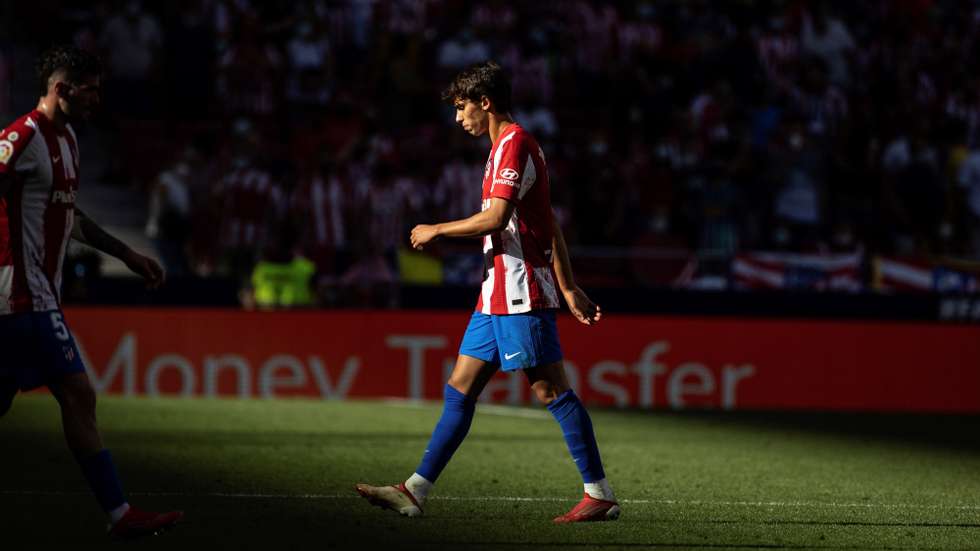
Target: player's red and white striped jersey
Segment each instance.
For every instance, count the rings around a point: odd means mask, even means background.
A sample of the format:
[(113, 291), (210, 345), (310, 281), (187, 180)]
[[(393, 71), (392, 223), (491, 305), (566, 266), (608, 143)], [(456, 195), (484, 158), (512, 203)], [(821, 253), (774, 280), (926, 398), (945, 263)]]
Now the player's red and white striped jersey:
[(60, 130), (40, 112), (36, 110), (17, 120), (0, 133), (0, 176), (9, 182), (9, 188), (5, 197), (0, 197), (0, 315), (22, 312), (54, 310), (59, 307), (63, 260), (74, 220), (74, 205), (78, 187), (79, 160), (76, 136), (70, 125)]
[(483, 240), (485, 275), (476, 310), (488, 314), (516, 314), (538, 309), (559, 308), (559, 303), (552, 264), (553, 223), (550, 202), (550, 187), (544, 155), (536, 141), (517, 124), (512, 124), (499, 137), (490, 154), (484, 174), (482, 201), (482, 210), (489, 208), (492, 198), (502, 198), (515, 204), (512, 216), (503, 230), (486, 235)]

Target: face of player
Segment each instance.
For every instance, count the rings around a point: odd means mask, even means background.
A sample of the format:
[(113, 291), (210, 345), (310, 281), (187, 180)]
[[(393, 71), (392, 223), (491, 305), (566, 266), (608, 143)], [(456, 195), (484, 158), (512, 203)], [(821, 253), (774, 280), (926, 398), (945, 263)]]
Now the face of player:
[(485, 99), (481, 103), (477, 103), (470, 100), (458, 99), (454, 103), (456, 110), (456, 122), (460, 124), (464, 130), (474, 136), (480, 136), (487, 132), (489, 128), (489, 114), (486, 107), (488, 107), (489, 101)]
[(100, 103), (100, 79), (97, 75), (83, 79), (76, 83), (60, 82), (58, 86), (63, 86), (59, 95), (59, 107), (71, 120), (89, 120)]

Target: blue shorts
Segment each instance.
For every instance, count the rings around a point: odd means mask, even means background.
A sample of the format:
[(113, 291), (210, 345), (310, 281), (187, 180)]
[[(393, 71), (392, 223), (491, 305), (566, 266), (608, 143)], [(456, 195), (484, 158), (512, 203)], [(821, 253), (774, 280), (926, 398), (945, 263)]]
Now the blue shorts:
[(474, 311), (462, 340), (459, 353), (491, 363), (499, 365), (504, 372), (540, 366), (560, 361), (563, 357), (558, 337), (556, 322), (556, 314), (554, 310), (535, 310), (527, 313), (504, 315), (489, 315)]
[(14, 384), (21, 390), (30, 390), (56, 381), (67, 375), (86, 372), (77, 347), (60, 310), (45, 312), (31, 312), (0, 315), (0, 383)]

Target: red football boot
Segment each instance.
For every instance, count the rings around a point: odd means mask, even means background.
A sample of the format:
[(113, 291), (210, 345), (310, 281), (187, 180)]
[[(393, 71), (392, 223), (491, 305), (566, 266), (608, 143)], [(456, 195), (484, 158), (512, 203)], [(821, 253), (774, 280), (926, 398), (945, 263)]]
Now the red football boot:
[(161, 513), (144, 511), (131, 507), (120, 520), (110, 527), (109, 534), (112, 538), (131, 539), (152, 535), (156, 535), (174, 527), (183, 516), (183, 511), (177, 511)]
[(569, 512), (553, 519), (555, 523), (565, 523), (582, 522), (616, 520), (622, 511), (616, 502), (598, 499), (585, 494), (582, 500)]

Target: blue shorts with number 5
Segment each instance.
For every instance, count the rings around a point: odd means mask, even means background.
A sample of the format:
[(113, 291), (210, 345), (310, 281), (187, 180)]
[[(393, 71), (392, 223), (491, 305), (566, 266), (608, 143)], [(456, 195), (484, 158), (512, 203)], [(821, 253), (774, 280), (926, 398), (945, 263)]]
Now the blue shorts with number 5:
[(0, 315), (0, 382), (12, 382), (22, 390), (30, 390), (56, 381), (67, 375), (85, 371), (78, 349), (60, 310), (44, 312), (30, 312)]
[(459, 353), (480, 359), (489, 363), (500, 365), (503, 372), (540, 366), (556, 362), (563, 359), (557, 331), (555, 310), (535, 310), (527, 313), (504, 315), (489, 315), (474, 311), (462, 340)]

